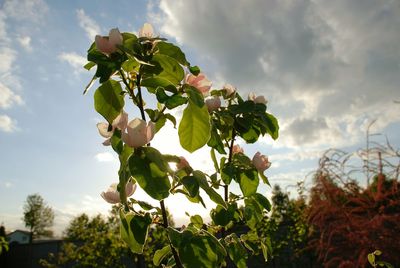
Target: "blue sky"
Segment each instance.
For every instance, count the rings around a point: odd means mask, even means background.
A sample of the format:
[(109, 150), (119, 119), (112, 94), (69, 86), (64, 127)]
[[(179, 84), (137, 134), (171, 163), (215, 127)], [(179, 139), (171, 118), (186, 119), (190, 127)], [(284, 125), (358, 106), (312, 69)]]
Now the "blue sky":
[[(352, 151), (364, 146), (366, 126), (373, 120), (378, 119), (370, 131), (386, 135), (395, 148), (399, 148), (400, 106), (393, 101), (400, 100), (400, 6), (397, 1), (348, 0), (330, 1), (320, 0), (306, 1), (276, 0), (228, 1), (196, 0), (118, 1), (75, 1), (7, 0), (0, 2), (0, 218), (8, 230), (23, 227), (21, 219), (23, 202), (29, 194), (40, 193), (55, 210), (58, 232), (77, 213), (106, 213), (109, 207), (98, 194), (115, 181), (118, 164), (110, 149), (101, 145), (102, 139), (97, 132), (96, 123), (103, 120), (94, 112), (92, 92), (82, 97), (83, 90), (93, 74), (80, 67), (85, 63), (86, 51), (96, 34), (106, 35), (110, 28), (118, 27), (122, 31), (137, 32), (144, 22), (153, 23), (156, 32), (181, 46), (192, 64), (199, 65), (217, 88), (230, 82), (245, 96), (251, 91), (267, 96), (269, 110), (279, 118), (282, 136), (276, 142), (266, 138), (256, 145), (242, 145), (250, 157), (258, 150), (269, 156), (273, 164), (266, 173), (272, 182), (287, 187), (301, 180), (318, 165), (318, 159), (326, 149), (337, 148)], [(155, 138), (154, 145), (164, 152), (175, 152), (186, 156), (194, 167), (205, 169), (211, 168), (207, 149), (190, 156), (178, 147), (178, 141), (164, 139), (177, 134), (171, 126)], [(166, 203), (178, 218), (184, 217), (181, 200), (174, 198)], [(206, 213), (203, 209), (196, 206), (186, 209), (192, 213)], [(260, 192), (271, 192), (267, 187), (261, 186)], [(145, 193), (138, 191), (137, 198), (145, 198)]]

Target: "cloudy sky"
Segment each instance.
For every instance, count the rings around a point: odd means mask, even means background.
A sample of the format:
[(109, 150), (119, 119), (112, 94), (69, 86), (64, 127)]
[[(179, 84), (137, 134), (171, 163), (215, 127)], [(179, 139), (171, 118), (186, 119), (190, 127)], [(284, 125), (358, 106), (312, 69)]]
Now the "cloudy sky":
[[(395, 102), (400, 100), (400, 2), (395, 0), (295, 0), (210, 0), (98, 1), (2, 0), (0, 4), (0, 221), (9, 230), (22, 227), (22, 207), (27, 195), (39, 192), (56, 212), (57, 231), (61, 230), (74, 215), (84, 212), (92, 215), (99, 212), (106, 213), (109, 207), (98, 195), (117, 179), (117, 161), (109, 148), (103, 147), (95, 125), (102, 120), (93, 110), (93, 91), (82, 97), (82, 91), (93, 74), (80, 67), (86, 63), (85, 54), (96, 34), (106, 35), (110, 28), (118, 27), (122, 31), (137, 32), (144, 22), (153, 23), (157, 33), (180, 45), (193, 65), (199, 65), (217, 88), (226, 83), (234, 84), (243, 96), (252, 91), (266, 96), (269, 101), (268, 108), (279, 119), (281, 130), (278, 142), (265, 137), (258, 145), (243, 146), (250, 157), (258, 150), (269, 156), (273, 164), (266, 173), (273, 184), (278, 183), (288, 189), (317, 168), (319, 156), (329, 147), (352, 151), (364, 146), (367, 125), (373, 120), (378, 119), (370, 131), (384, 134), (397, 149), (400, 145), (400, 105)], [(170, 127), (155, 138), (154, 145), (164, 152), (184, 154), (195, 168), (210, 169), (208, 150), (201, 150), (192, 156), (187, 155), (174, 139), (166, 141), (164, 137), (174, 137), (177, 131)], [(177, 219), (185, 216), (177, 197), (166, 202)], [(205, 213), (204, 209), (192, 205), (190, 213)], [(259, 192), (270, 193), (269, 187), (261, 186)], [(139, 191), (136, 197), (146, 198), (144, 193)]]

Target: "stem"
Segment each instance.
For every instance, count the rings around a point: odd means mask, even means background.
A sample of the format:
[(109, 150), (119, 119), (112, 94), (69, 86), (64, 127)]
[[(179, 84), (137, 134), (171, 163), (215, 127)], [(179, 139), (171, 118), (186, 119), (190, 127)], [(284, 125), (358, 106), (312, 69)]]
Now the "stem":
[[(141, 77), (140, 73), (136, 76), (137, 82), (136, 80), (138, 91), (138, 96), (139, 100), (138, 100), (140, 112), (141, 114), (142, 120), (146, 121), (146, 119), (143, 107), (143, 101), (140, 83), (141, 81)], [(167, 214), (164, 202), (164, 200), (160, 200), (160, 205), (162, 213), (163, 221), (163, 226), (166, 230), (169, 226), (168, 221)], [(183, 268), (183, 266), (180, 260), (179, 256), (177, 252), (173, 246), (168, 235), (169, 243), (170, 247), (174, 257), (176, 264), (177, 268)], [(150, 147), (150, 143), (146, 145)]]
[(139, 107), (142, 119), (142, 120), (146, 121), (145, 115), (143, 107), (143, 101), (141, 89), (140, 83), (141, 79), (141, 75), (139, 74), (137, 74), (137, 85), (138, 91), (139, 103)]
[[(168, 228), (169, 224), (168, 225), (168, 220), (165, 206), (164, 201), (165, 200), (161, 200), (160, 202), (160, 206), (162, 211), (163, 222), (163, 226), (164, 228)], [(169, 240), (169, 244), (175, 260), (176, 264), (178, 268), (183, 268), (183, 266), (180, 260), (179, 256), (177, 252), (173, 246), (170, 240)], [(169, 239), (169, 237), (167, 238)]]
[[(233, 147), (235, 139), (236, 133), (235, 129), (233, 127), (232, 131), (232, 135), (231, 144), (230, 142), (229, 150), (228, 163), (231, 163), (233, 155)], [(229, 191), (228, 186), (226, 183), (224, 186), (224, 196), (225, 202), (228, 202), (228, 197)]]

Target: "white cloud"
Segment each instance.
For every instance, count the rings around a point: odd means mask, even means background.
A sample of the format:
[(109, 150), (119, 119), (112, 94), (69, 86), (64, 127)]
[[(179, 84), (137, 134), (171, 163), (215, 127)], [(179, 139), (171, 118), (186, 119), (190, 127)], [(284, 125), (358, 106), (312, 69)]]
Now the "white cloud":
[(65, 52), (63, 52), (58, 56), (59, 58), (59, 59), (67, 63), (72, 67), (74, 68), (75, 73), (83, 72), (84, 68), (83, 67), (87, 62), (86, 58), (74, 52), (69, 53)]
[(15, 61), (17, 56), (17, 52), (13, 49), (7, 46), (0, 46), (0, 60), (1, 58), (0, 65), (0, 74), (3, 73), (9, 72), (14, 67), (13, 65)]
[(21, 97), (22, 96), (20, 96), (16, 94), (3, 84), (0, 81), (0, 108), (5, 109), (12, 107), (15, 103), (16, 104), (20, 105), (24, 103)]
[(100, 34), (100, 28), (96, 22), (91, 18), (87, 15), (86, 15), (84, 10), (82, 9), (78, 9), (76, 12), (79, 23), (79, 25), (86, 33), (89, 40), (93, 41), (96, 35), (99, 34)]
[(99, 153), (95, 155), (95, 159), (99, 162), (112, 162), (117, 161), (116, 157), (112, 154), (108, 152), (102, 152), (104, 153)]
[(27, 51), (29, 52), (32, 51), (31, 41), (31, 37), (29, 36), (21, 36), (17, 37), (17, 40), (22, 47)]
[[(210, 0), (199, 1), (191, 0), (184, 1), (160, 0), (157, 5), (149, 5), (149, 18), (154, 18), (162, 33), (174, 37), (182, 44), (196, 51), (199, 61), (205, 63), (208, 69), (202, 69), (207, 73), (213, 74), (214, 78), (234, 84), (245, 95), (250, 91), (256, 90), (258, 94), (264, 94), (269, 100), (270, 111), (278, 117), (282, 126), (281, 138), (277, 141), (284, 146), (296, 148), (310, 145), (315, 147), (345, 145), (356, 142), (364, 138), (363, 122), (378, 118), (382, 129), (392, 123), (400, 123), (400, 110), (392, 100), (399, 99), (400, 69), (400, 35), (398, 31), (400, 24), (399, 14), (400, 8), (396, 1), (370, 2), (361, 0), (351, 1), (299, 0), (301, 1), (256, 0), (248, 2), (223, 0), (217, 2)], [(208, 18), (201, 21), (197, 18)]]
[(8, 116), (6, 115), (0, 115), (0, 131), (9, 132), (13, 132), (18, 129), (17, 128), (16, 126), (17, 124), (17, 122)]
[(40, 22), (44, 17), (44, 16), (48, 11), (48, 7), (45, 1), (41, 0), (5, 0), (3, 7), (3, 9), (6, 15), (18, 21), (27, 20), (35, 22)]

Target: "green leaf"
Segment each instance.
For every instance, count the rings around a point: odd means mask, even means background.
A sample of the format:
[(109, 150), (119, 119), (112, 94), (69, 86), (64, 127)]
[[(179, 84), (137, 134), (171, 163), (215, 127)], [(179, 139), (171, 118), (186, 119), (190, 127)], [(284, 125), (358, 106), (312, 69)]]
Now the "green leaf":
[(243, 195), (246, 197), (250, 196), (256, 193), (259, 184), (259, 180), (257, 172), (254, 170), (247, 170), (245, 171), (240, 173), (238, 182), (242, 191)]
[(210, 136), (210, 125), (209, 114), (206, 106), (204, 105), (201, 109), (190, 100), (189, 99), (189, 104), (185, 109), (183, 113), (182, 119), (179, 125), (178, 129), (178, 133), (180, 141), (181, 146), (185, 149), (191, 153), (204, 146), (207, 142)]
[(186, 176), (181, 179), (181, 182), (185, 188), (188, 192), (190, 196), (190, 197), (196, 197), (199, 193), (199, 184), (195, 177), (191, 176)]
[(266, 127), (268, 135), (269, 134), (275, 141), (279, 136), (279, 127), (277, 119), (271, 114), (267, 113), (264, 114), (266, 115), (262, 117), (262, 120)]
[(255, 103), (253, 101), (247, 100), (242, 103), (238, 104), (230, 105), (228, 108), (229, 111), (236, 115), (237, 114), (249, 113), (253, 111), (255, 107)]
[(194, 172), (193, 170), (193, 175), (197, 180), (199, 184), (199, 185), (206, 193), (210, 198), (213, 201), (217, 204), (221, 205), (222, 207), (227, 208), (227, 206), (223, 198), (212, 188), (209, 185), (204, 174), (200, 171), (196, 170)]
[(257, 203), (264, 209), (268, 211), (272, 210), (271, 209), (271, 205), (269, 201), (266, 197), (259, 193), (256, 193), (251, 197), (254, 198)]
[(118, 155), (122, 153), (123, 149), (123, 143), (121, 139), (121, 131), (119, 129), (115, 129), (111, 138), (111, 145), (113, 149)]
[(199, 215), (195, 215), (190, 217), (190, 222), (195, 226), (200, 229), (202, 228), (204, 223), (202, 217)]
[(111, 124), (116, 117), (120, 114), (124, 106), (124, 100), (121, 85), (116, 81), (112, 80), (108, 80), (108, 81), (102, 84), (96, 91), (94, 95), (94, 102), (95, 110), (99, 113)]
[(150, 225), (152, 221), (150, 216), (147, 212), (144, 216), (140, 215), (135, 215), (131, 213), (125, 214), (121, 209), (120, 214), (121, 221), (120, 230), (122, 240), (127, 243), (132, 252), (142, 254), (144, 245), (147, 239), (148, 231)]
[(180, 48), (170, 43), (164, 42), (160, 42), (158, 43), (157, 44), (158, 52), (161, 54), (163, 54), (173, 58), (179, 62), (181, 64), (185, 66), (188, 66), (189, 64), (186, 59), (185, 55), (181, 50)]
[(173, 93), (177, 93), (178, 91), (176, 88), (176, 86), (168, 80), (164, 78), (157, 76), (154, 77), (146, 78), (142, 80), (141, 81), (141, 86), (143, 86), (149, 88), (158, 89), (156, 88), (161, 87), (168, 91)]
[(259, 172), (259, 175), (262, 179), (264, 183), (270, 186), (271, 186), (267, 177), (261, 172)]
[(218, 174), (220, 171), (216, 157), (214, 149), (212, 148), (210, 151), (211, 158), (213, 162), (214, 166), (215, 169)]
[[(137, 154), (135, 150), (135, 154), (131, 155), (128, 162), (131, 175), (135, 178), (141, 188), (154, 199), (161, 200), (169, 196), (169, 190), (171, 186), (167, 173), (163, 170), (165, 170), (165, 166), (150, 154), (141, 153)], [(152, 161), (156, 159), (156, 163)], [(153, 159), (149, 159), (149, 157)]]
[(147, 210), (157, 209), (157, 207), (155, 207), (148, 203), (144, 201), (142, 201), (136, 200), (132, 198), (130, 199), (132, 203), (136, 203), (137, 204), (144, 210), (149, 211)]
[(234, 220), (234, 215), (237, 208), (237, 206), (230, 204), (227, 209), (219, 205), (214, 209), (212, 210), (210, 214), (212, 219), (215, 224), (223, 226), (227, 226), (230, 222)]
[(89, 62), (83, 66), (86, 70), (89, 70), (97, 64), (93, 62)]
[(155, 66), (143, 66), (144, 73), (149, 74), (153, 74), (159, 78), (163, 78), (167, 80), (174, 85), (178, 85), (183, 80), (184, 76), (184, 70), (175, 59), (169, 56), (161, 54), (157, 54), (152, 57), (154, 58), (149, 62)]
[(164, 246), (163, 248), (156, 251), (153, 258), (153, 262), (155, 266), (160, 266), (161, 263), (164, 259), (166, 257), (171, 253), (171, 249), (169, 245), (168, 246)]
[(189, 66), (189, 70), (193, 75), (197, 76), (201, 71), (199, 67), (197, 66), (191, 66), (190, 68)]
[(375, 264), (375, 255), (371, 253), (370, 254), (369, 253), (367, 257), (369, 262), (373, 267)]
[(199, 92), (196, 88), (191, 86), (187, 86), (186, 88), (185, 86), (185, 91), (187, 94), (190, 100), (199, 107), (201, 108), (202, 107), (205, 105), (204, 100), (204, 98), (201, 92)]
[(233, 233), (226, 237), (226, 240), (230, 241), (227, 244), (227, 249), (229, 256), (234, 263), (235, 263), (238, 268), (247, 268), (246, 259), (248, 258), (248, 254), (245, 248), (241, 243), (239, 239), (235, 233)]
[(225, 150), (224, 149), (224, 145), (222, 142), (220, 135), (218, 134), (216, 126), (215, 127), (214, 123), (211, 129), (211, 135), (207, 145), (215, 149), (221, 154), (226, 154)]
[(169, 229), (169, 234), (171, 241), (178, 251), (178, 254), (184, 267), (209, 268), (219, 267), (224, 259), (226, 253), (224, 249), (217, 239), (208, 233), (204, 232), (195, 233), (189, 229), (189, 227), (182, 232), (182, 233)]

